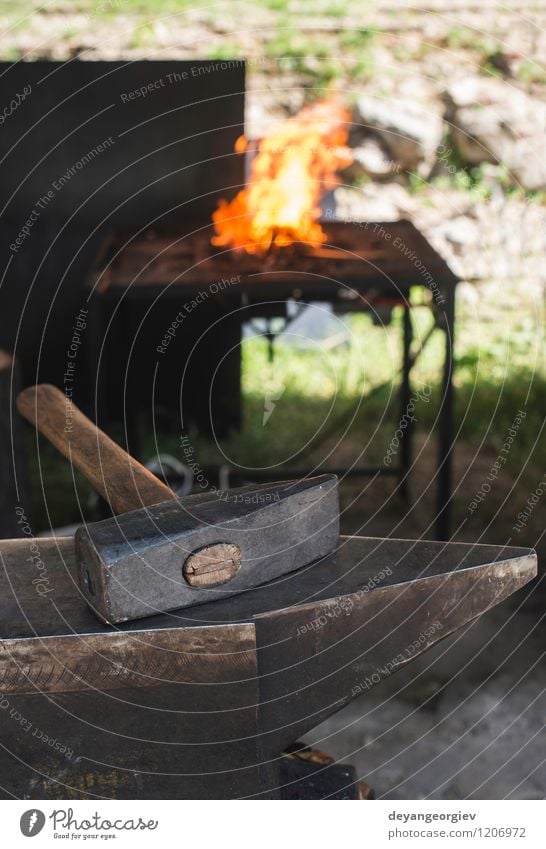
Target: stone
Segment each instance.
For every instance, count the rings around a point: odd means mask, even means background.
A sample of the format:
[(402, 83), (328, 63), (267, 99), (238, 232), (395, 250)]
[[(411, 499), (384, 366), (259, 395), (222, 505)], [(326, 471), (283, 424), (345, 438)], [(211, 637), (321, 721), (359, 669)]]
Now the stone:
[(413, 101), (395, 97), (379, 98), (367, 94), (359, 96), (354, 116), (355, 123), (365, 131), (377, 133), (384, 143), (391, 158), (403, 170), (416, 173), (425, 178), (429, 176), (436, 160), (436, 152), (443, 135), (443, 117), (440, 105), (436, 100)]

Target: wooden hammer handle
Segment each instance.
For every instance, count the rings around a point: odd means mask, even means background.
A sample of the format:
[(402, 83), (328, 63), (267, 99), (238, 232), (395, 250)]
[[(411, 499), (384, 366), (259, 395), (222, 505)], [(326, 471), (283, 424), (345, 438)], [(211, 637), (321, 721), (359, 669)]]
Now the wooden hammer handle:
[(90, 421), (68, 398), (62, 391), (52, 385), (42, 384), (24, 389), (17, 398), (17, 409), (31, 423), (84, 475), (94, 488), (110, 505), (114, 513), (118, 514), (176, 498), (176, 494), (136, 460), (128, 454)]

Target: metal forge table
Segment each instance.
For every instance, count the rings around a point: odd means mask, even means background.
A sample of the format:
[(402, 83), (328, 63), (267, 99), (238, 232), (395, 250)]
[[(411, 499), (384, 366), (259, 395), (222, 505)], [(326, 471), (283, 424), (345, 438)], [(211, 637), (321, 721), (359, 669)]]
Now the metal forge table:
[(138, 621), (115, 630), (99, 623), (78, 595), (72, 538), (0, 541), (0, 795), (7, 798), (279, 798), (282, 782), (281, 753), (296, 740), (375, 683), (522, 587), (537, 574), (534, 551), (492, 546), (342, 536), (337, 553), (276, 581), (233, 598)]
[[(89, 282), (92, 291), (89, 334), (92, 350), (90, 361), (92, 379), (97, 385), (100, 424), (106, 428), (109, 415), (104, 404), (113, 370), (124, 375), (123, 417), (129, 430), (130, 452), (139, 453), (132, 429), (138, 410), (162, 398), (177, 410), (181, 394), (181, 406), (200, 398), (201, 410), (196, 413), (199, 430), (210, 428), (209, 389), (214, 373), (223, 398), (212, 410), (213, 428), (217, 433), (228, 424), (237, 425), (240, 420), (240, 344), (242, 323), (256, 316), (286, 316), (288, 300), (299, 302), (328, 301), (337, 312), (369, 311), (382, 306), (401, 306), (404, 310), (400, 403), (402, 417), (411, 400), (411, 370), (417, 354), (411, 350), (413, 338), (410, 295), (412, 288), (420, 288), (433, 316), (433, 325), (446, 334), (441, 403), (438, 418), (437, 538), (446, 539), (449, 531), (453, 434), (453, 352), (456, 286), (458, 279), (446, 263), (408, 220), (393, 222), (323, 222), (328, 243), (314, 252), (301, 246), (273, 251), (263, 258), (211, 248), (211, 225), (171, 236), (152, 232), (113, 235), (101, 253)], [(401, 440), (399, 464), (381, 468), (381, 472), (398, 476), (404, 492), (412, 460), (411, 422)], [(156, 351), (171, 321), (193, 298), (200, 300), (162, 353)], [(191, 328), (210, 344), (201, 344), (195, 368), (187, 365), (189, 353), (179, 344)], [(276, 470), (275, 476), (297, 477), (307, 470)], [(161, 320), (153, 321), (154, 310), (169, 304)], [(103, 347), (108, 336), (116, 338), (117, 351)], [(377, 473), (377, 468), (357, 468), (355, 474)], [(127, 339), (127, 351), (120, 352), (120, 338)], [(267, 479), (266, 472), (253, 474), (253, 480)], [(233, 281), (237, 283), (218, 287), (218, 281)], [(347, 470), (328, 469), (343, 476)]]

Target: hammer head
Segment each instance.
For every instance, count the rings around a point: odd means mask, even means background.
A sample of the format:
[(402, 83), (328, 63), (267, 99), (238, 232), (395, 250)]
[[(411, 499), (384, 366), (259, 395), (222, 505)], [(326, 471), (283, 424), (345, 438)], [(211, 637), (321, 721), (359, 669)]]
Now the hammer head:
[(102, 621), (113, 624), (227, 597), (272, 580), (321, 558), (336, 548), (339, 537), (339, 504), (336, 475), (324, 475), (306, 480), (249, 486), (220, 492), (189, 496), (137, 510), (78, 529), (75, 542), (81, 588), (91, 608)]

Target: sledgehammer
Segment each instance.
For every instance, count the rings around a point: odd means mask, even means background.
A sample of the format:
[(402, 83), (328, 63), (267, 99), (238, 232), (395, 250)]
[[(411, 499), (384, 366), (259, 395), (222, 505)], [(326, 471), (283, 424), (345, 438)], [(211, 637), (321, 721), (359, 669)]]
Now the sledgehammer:
[(80, 587), (90, 607), (103, 622), (113, 624), (231, 596), (285, 575), (330, 553), (337, 546), (339, 537), (339, 508), (336, 476), (328, 474), (303, 480), (248, 486), (230, 490), (210, 492), (178, 498), (175, 493), (101, 431), (54, 386), (40, 385), (23, 390), (16, 401), (19, 412), (39, 429), (88, 479), (118, 516), (78, 528), (75, 538)]

